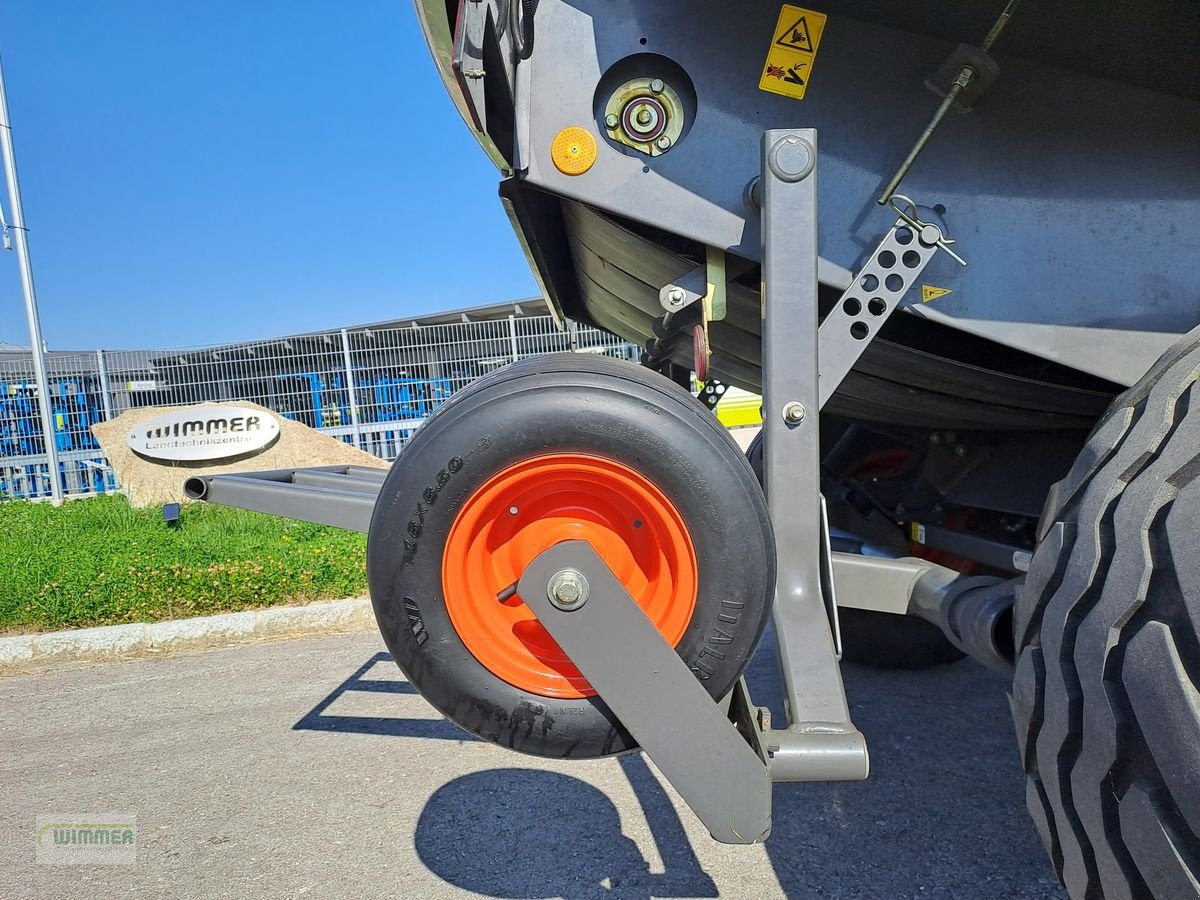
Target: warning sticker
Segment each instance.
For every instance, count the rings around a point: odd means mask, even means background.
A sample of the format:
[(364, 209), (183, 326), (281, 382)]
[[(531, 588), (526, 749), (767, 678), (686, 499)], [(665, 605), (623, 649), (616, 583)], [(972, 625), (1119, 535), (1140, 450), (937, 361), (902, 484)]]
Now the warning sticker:
[(921, 299), (924, 304), (954, 292), (952, 290), (924, 284), (921, 287)]
[(825, 14), (791, 5), (783, 5), (776, 25), (760, 78), (758, 89), (798, 99), (804, 98), (827, 18)]

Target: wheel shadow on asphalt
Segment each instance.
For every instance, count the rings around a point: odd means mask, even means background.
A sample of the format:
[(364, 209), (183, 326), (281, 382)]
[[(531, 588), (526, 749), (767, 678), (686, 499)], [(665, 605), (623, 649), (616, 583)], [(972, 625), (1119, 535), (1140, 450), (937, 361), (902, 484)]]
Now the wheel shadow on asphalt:
[(366, 677), (376, 665), (387, 665), (390, 672), (395, 670), (392, 655), (384, 651), (373, 655), (292, 726), (292, 730), (335, 732), (466, 741), (478, 739), (443, 718), (431, 719), (339, 714), (330, 710), (337, 701), (362, 693), (416, 695), (417, 691), (405, 680)]
[[(664, 870), (655, 874), (636, 843), (624, 834), (618, 809), (607, 795), (583, 780), (551, 771), (512, 768), (487, 770), (459, 777), (440, 787), (428, 800), (418, 821), (414, 837), (417, 854), (430, 871), (454, 886), (488, 896), (508, 898), (582, 898), (718, 897), (717, 885), (701, 866), (668, 796), (639, 753), (624, 755), (618, 761), (639, 799)], [(510, 860), (510, 865), (497, 866), (495, 860)]]

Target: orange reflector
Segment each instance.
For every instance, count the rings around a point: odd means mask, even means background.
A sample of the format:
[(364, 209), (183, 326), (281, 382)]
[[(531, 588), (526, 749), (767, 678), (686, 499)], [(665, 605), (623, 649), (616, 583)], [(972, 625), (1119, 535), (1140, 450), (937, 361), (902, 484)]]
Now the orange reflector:
[(581, 127), (573, 126), (564, 129), (557, 134), (553, 142), (551, 151), (554, 164), (559, 171), (567, 175), (579, 175), (588, 171), (595, 161), (597, 154), (596, 140), (589, 131)]

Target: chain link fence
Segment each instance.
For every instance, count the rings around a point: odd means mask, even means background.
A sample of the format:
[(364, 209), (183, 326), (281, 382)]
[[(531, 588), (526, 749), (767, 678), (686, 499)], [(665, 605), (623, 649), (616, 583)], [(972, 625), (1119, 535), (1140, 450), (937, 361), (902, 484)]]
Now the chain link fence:
[[(599, 353), (637, 361), (640, 349), (603, 331), (569, 322), (563, 332), (549, 315), (510, 315), (504, 318), (443, 324), (348, 328), (304, 335), (199, 348), (48, 354), (46, 360), (55, 443), (64, 495), (79, 496), (119, 489), (90, 427), (133, 408), (249, 400), (389, 461), (395, 458), (418, 425), (447, 398), (472, 380), (519, 359), (559, 352)], [(31, 356), (9, 352), (0, 359), (0, 499), (49, 497), (51, 484)]]

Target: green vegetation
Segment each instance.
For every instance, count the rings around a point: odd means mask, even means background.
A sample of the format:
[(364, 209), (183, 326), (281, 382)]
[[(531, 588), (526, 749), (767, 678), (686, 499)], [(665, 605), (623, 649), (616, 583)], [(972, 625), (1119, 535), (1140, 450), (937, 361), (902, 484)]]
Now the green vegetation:
[(164, 524), (161, 509), (133, 510), (122, 495), (69, 502), (60, 508), (20, 501), (0, 502), (0, 631), (33, 631), (179, 618), (274, 605), (365, 594), (365, 535), (248, 512), (199, 504), (185, 505), (177, 527)]

